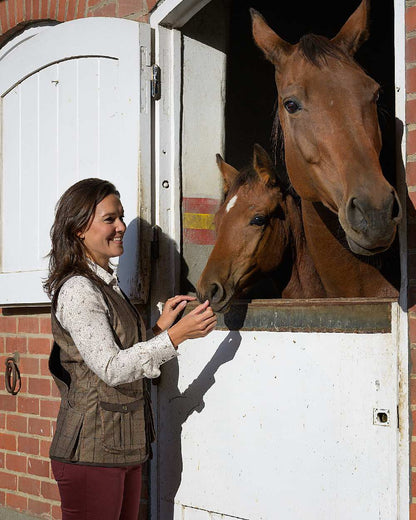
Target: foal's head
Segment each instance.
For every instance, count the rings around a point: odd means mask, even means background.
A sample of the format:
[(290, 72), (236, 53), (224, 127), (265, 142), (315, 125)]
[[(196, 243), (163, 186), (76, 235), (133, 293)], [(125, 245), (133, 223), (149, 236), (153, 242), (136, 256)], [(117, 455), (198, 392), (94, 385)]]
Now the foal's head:
[(225, 311), (234, 296), (240, 294), (252, 284), (261, 274), (270, 273), (280, 265), (289, 243), (289, 224), (285, 214), (285, 200), (283, 184), (278, 178), (268, 155), (258, 144), (254, 148), (252, 167), (239, 172), (217, 155), (217, 164), (223, 177), (223, 201), (215, 217), (216, 241), (206, 266), (197, 284), (197, 290), (200, 301), (209, 299), (212, 307), (215, 311)]
[(356, 64), (353, 57), (358, 48), (368, 37), (367, 23), (369, 0), (364, 0), (333, 39), (312, 35), (304, 36), (297, 45), (292, 45), (280, 38), (267, 24), (258, 12), (252, 10), (253, 34), (255, 41), (275, 67), (275, 79), (278, 91), (278, 114), (283, 133), (286, 165), (291, 182), (301, 198), (315, 202), (320, 202), (337, 215), (352, 251), (359, 254), (371, 255), (387, 249), (393, 241), (397, 225), (401, 218), (401, 207), (395, 190), (384, 178), (379, 161), (379, 156), (382, 144), (377, 115), (377, 104), (379, 85)]

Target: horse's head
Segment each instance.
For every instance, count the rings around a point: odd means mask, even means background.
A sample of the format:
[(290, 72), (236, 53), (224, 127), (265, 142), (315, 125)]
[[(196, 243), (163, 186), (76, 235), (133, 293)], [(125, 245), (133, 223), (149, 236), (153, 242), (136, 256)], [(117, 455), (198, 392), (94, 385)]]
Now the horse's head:
[(213, 311), (224, 312), (228, 307), (233, 297), (241, 293), (250, 286), (259, 274), (272, 272), (281, 262), (289, 241), (288, 223), (285, 218), (283, 190), (268, 154), (258, 145), (254, 145), (254, 150), (252, 167), (239, 172), (217, 155), (217, 164), (223, 177), (223, 201), (215, 217), (216, 241), (206, 266), (197, 284), (198, 297), (202, 301), (209, 299)]
[(278, 91), (278, 114), (284, 137), (286, 167), (293, 186), (300, 196), (309, 201), (320, 202), (337, 215), (352, 251), (358, 254), (369, 255), (384, 251), (391, 245), (401, 218), (401, 207), (395, 190), (384, 178), (379, 161), (379, 156), (382, 144), (377, 114), (377, 104), (379, 85), (365, 74), (352, 57), (368, 36), (367, 28), (369, 0), (364, 0), (333, 39), (312, 35), (304, 36), (297, 45), (292, 45), (280, 38), (267, 24), (259, 13), (252, 9), (253, 34), (255, 41), (275, 67), (275, 78)]

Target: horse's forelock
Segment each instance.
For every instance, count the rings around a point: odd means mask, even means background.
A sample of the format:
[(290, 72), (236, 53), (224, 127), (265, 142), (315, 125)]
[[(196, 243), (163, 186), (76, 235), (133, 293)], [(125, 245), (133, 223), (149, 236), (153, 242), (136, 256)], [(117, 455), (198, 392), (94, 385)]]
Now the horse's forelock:
[(305, 59), (314, 65), (319, 68), (326, 65), (329, 57), (337, 59), (350, 61), (350, 57), (346, 55), (344, 51), (330, 40), (322, 36), (311, 34), (306, 34), (300, 40), (298, 46), (299, 51)]

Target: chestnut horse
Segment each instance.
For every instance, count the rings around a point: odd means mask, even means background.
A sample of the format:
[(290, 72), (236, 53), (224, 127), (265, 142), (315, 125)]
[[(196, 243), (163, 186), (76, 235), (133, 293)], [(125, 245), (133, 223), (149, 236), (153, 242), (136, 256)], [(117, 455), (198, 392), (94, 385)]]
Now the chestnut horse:
[(252, 168), (245, 169), (240, 172), (228, 164), (217, 154), (217, 164), (222, 174), (224, 194), (223, 201), (215, 217), (215, 223), (217, 235), (215, 245), (197, 285), (197, 291), (200, 302), (209, 299), (214, 312), (226, 312), (234, 297), (240, 295), (246, 290), (260, 277), (268, 275), (275, 281), (276, 288), (284, 298), (309, 298), (326, 296), (306, 246), (299, 203), (287, 190), (283, 180), (278, 177), (268, 154), (258, 145), (254, 145)]
[(258, 12), (251, 10), (254, 41), (275, 66), (275, 79), (278, 92), (278, 116), (283, 136), (286, 168), (292, 184), (302, 201), (302, 213), (307, 245), (328, 297), (370, 297), (397, 296), (397, 291), (372, 264), (368, 257), (387, 250), (393, 242), (402, 212), (396, 191), (384, 177), (378, 160), (382, 144), (377, 112), (379, 85), (364, 72), (353, 59), (354, 54), (368, 36), (368, 20), (369, 0), (363, 0), (335, 37), (330, 40), (322, 36), (306, 35), (295, 45), (286, 42), (273, 31)]

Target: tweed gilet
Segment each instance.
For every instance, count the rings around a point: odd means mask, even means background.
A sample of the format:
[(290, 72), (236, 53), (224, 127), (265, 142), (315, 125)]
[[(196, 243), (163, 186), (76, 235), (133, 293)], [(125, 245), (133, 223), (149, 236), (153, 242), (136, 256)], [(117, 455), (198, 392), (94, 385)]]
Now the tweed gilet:
[[(57, 420), (57, 424), (50, 450), (50, 457), (57, 460), (75, 463), (105, 466), (119, 466), (143, 463), (150, 455), (150, 444), (154, 439), (154, 433), (150, 400), (143, 379), (113, 387), (109, 386), (88, 368), (68, 332), (60, 325), (55, 313), (57, 299), (59, 292), (59, 287), (53, 298), (51, 314), (54, 342), (49, 361), (49, 368), (61, 394), (61, 404)], [(100, 290), (107, 305), (109, 320), (115, 340), (120, 349), (126, 349), (145, 338), (145, 332), (143, 321), (131, 303), (106, 284), (96, 283), (96, 287)]]

